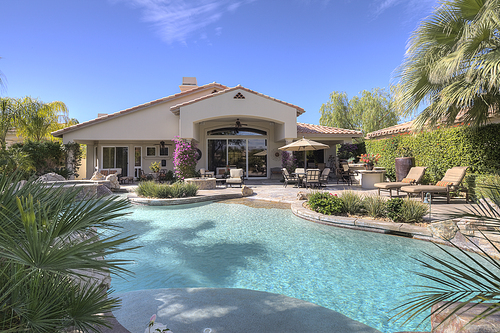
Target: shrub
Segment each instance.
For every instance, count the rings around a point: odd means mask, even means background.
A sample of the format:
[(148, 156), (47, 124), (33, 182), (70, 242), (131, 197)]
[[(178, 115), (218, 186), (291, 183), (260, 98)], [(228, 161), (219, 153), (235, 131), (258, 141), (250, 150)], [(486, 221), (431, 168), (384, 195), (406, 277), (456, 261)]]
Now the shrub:
[(368, 215), (375, 218), (380, 217), (384, 217), (385, 215), (386, 203), (386, 199), (380, 196), (376, 195), (370, 195), (365, 197), (363, 200), (363, 205)]
[(187, 184), (183, 182), (177, 182), (171, 185), (165, 184), (159, 184), (152, 181), (146, 181), (139, 183), (139, 184), (136, 190), (137, 195), (144, 197), (155, 198), (176, 198), (189, 197), (196, 196), (198, 189), (197, 185), (191, 184)]
[(399, 213), (400, 221), (408, 223), (413, 223), (422, 221), (424, 216), (428, 213), (428, 206), (425, 204), (419, 201), (407, 199), (404, 199)]
[(356, 193), (353, 191), (343, 191), (341, 195), (340, 194), (340, 199), (342, 200), (344, 212), (350, 214), (355, 214), (360, 213), (363, 207), (363, 201), (361, 197)]
[(403, 204), (403, 199), (399, 198), (392, 198), (386, 202), (386, 216), (388, 217), (395, 222), (400, 220), (401, 218), (400, 214)]
[(326, 192), (315, 192), (310, 195), (308, 202), (309, 207), (315, 211), (322, 214), (329, 215), (338, 214), (343, 212), (343, 207), (342, 200), (336, 195)]

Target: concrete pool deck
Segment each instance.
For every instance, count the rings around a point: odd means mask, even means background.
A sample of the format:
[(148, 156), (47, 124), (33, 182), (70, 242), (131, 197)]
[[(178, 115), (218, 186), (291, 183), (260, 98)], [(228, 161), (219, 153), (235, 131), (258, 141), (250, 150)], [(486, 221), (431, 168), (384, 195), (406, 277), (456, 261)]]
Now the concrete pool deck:
[[(344, 333), (375, 332), (379, 331), (349, 318), (337, 312), (311, 303), (281, 295), (244, 289), (192, 288), (188, 289), (163, 289), (136, 291), (117, 295), (122, 299), (122, 307), (114, 312), (113, 327), (102, 332), (127, 333), (145, 332), (150, 316), (157, 313), (157, 322), (164, 324), (174, 333), (185, 332), (201, 332), (205, 333), (228, 332), (340, 332)], [(297, 202), (298, 192), (312, 192), (303, 188), (285, 187), (278, 181), (264, 180), (262, 181), (247, 181), (246, 185), (254, 191), (254, 195), (244, 198), (269, 203), (260, 205), (270, 207), (277, 205), (288, 207)], [(218, 188), (214, 190), (199, 191), (196, 202), (210, 200), (219, 200), (241, 198), (241, 188)], [(439, 219), (447, 212), (454, 210), (464, 210), (465, 199), (453, 199), (451, 205), (439, 199), (432, 206), (432, 220)], [(366, 194), (376, 195), (377, 190), (364, 190), (359, 185), (350, 186), (333, 184), (321, 189), (337, 193), (347, 189)], [(121, 186), (125, 192), (132, 192), (137, 185), (132, 184)]]

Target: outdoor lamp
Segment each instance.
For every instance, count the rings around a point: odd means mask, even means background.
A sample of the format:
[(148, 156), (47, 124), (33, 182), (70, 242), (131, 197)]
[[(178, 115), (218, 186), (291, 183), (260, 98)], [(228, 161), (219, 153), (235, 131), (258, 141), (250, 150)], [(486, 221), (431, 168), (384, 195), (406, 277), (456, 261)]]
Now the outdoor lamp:
[(432, 200), (431, 193), (426, 193), (423, 203), (428, 203), (429, 205), (429, 220), (431, 220), (431, 206)]
[(162, 140), (160, 143), (161, 148), (164, 148), (165, 144), (164, 140), (163, 142)]

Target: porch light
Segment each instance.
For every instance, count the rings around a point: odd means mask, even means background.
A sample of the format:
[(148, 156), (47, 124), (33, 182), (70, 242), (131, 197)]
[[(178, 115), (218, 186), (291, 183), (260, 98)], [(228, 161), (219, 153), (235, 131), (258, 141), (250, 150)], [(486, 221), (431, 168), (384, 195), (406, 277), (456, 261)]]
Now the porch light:
[(165, 147), (165, 142), (164, 141), (160, 141), (160, 145), (162, 149), (163, 148)]

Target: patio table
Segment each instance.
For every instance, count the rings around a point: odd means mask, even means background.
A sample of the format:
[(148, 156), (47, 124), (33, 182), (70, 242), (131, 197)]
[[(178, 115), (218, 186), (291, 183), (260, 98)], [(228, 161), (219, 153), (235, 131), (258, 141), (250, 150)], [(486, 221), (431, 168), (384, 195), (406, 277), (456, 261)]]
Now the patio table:
[(291, 174), (298, 176), (297, 177), (298, 181), (297, 183), (297, 187), (304, 187), (304, 181), (306, 178), (306, 172), (295, 172)]

